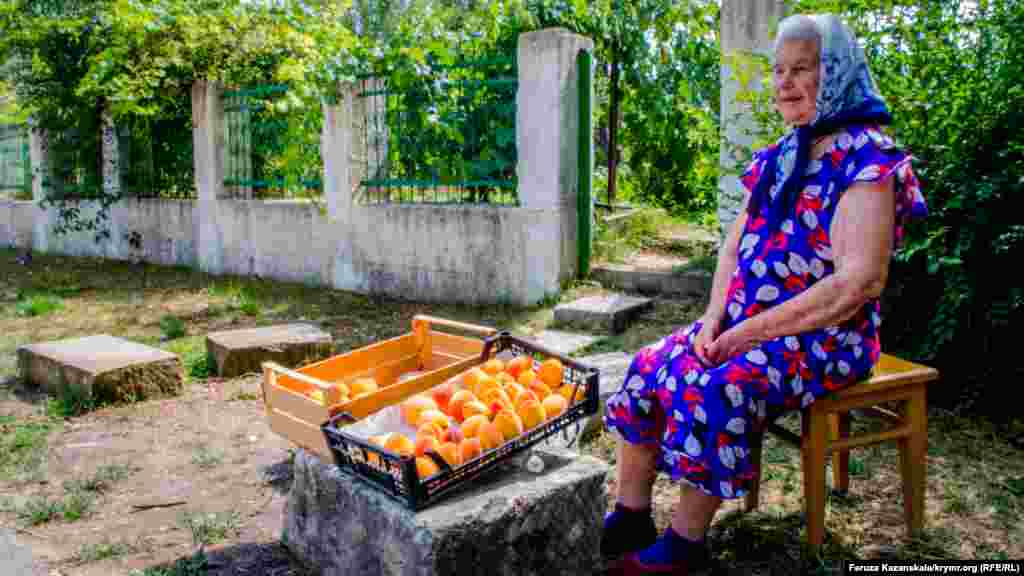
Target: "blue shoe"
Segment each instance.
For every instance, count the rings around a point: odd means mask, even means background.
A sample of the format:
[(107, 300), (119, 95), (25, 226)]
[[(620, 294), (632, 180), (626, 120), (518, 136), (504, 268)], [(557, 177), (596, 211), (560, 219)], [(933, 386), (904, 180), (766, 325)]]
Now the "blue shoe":
[(632, 510), (617, 503), (614, 511), (608, 514), (605, 518), (600, 547), (602, 556), (608, 559), (617, 558), (629, 552), (641, 550), (655, 543), (658, 537), (658, 533), (650, 509), (644, 510)]

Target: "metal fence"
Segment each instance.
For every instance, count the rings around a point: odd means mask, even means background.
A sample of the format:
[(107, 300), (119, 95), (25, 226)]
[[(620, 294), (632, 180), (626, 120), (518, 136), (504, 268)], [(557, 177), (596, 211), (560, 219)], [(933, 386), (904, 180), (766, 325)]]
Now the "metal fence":
[(175, 108), (165, 109), (165, 114), (159, 118), (137, 117), (119, 119), (117, 123), (118, 150), (122, 195), (143, 198), (193, 199), (197, 197), (194, 172), (192, 118), (190, 102), (186, 97)]
[(392, 74), (384, 78), (362, 77), (357, 95), (361, 110), (359, 127), (365, 156), (362, 160), (360, 201), (365, 204), (400, 203), (473, 203), (517, 205), (516, 95), (518, 86), (515, 58), (494, 57), (488, 59), (431, 66), (429, 75)]
[(245, 198), (319, 197), (322, 193), (322, 175), (323, 165), (320, 153), (320, 144), (323, 116), (319, 103), (300, 98), (285, 85), (266, 84), (230, 90), (223, 93), (225, 139), (226, 147), (224, 173), (225, 192), (229, 196)]
[(32, 198), (31, 180), (31, 167), (27, 126), (23, 124), (12, 124), (10, 125), (0, 125), (0, 196), (8, 196), (17, 199), (27, 200)]

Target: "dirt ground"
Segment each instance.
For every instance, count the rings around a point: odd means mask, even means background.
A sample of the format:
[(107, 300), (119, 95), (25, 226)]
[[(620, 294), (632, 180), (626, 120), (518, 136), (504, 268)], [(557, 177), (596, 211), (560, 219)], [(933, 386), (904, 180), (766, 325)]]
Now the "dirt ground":
[[(131, 470), (97, 499), (90, 514), (76, 522), (57, 521), (18, 530), (18, 542), (30, 546), (36, 561), (36, 574), (106, 576), (168, 565), (193, 555), (197, 546), (184, 515), (216, 515), (228, 532), (222, 541), (206, 547), (208, 575), (246, 574), (287, 575), (306, 574), (280, 544), (283, 509), (290, 481), (290, 443), (269, 430), (259, 398), (259, 378), (254, 376), (228, 381), (214, 381), (190, 385), (180, 398), (106, 409), (68, 420), (50, 436), (45, 466), (45, 481), (5, 483), (3, 493), (14, 493), (15, 508), (36, 497), (61, 498), (66, 481), (93, 476), (100, 467), (121, 464)], [(80, 565), (77, 555), (100, 542), (126, 545), (130, 552)], [(23, 414), (40, 401), (18, 387), (0, 405), (0, 414)], [(15, 525), (15, 516), (9, 511), (2, 516), (5, 525)], [(147, 509), (134, 506), (164, 506)]]

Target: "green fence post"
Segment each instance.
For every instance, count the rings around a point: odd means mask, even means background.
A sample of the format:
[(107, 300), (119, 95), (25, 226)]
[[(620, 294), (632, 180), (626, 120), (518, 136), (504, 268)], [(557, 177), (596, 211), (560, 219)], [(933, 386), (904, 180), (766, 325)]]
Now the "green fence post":
[(578, 73), (578, 95), (579, 99), (578, 114), (578, 164), (577, 175), (578, 179), (577, 196), (578, 230), (579, 277), (583, 278), (589, 275), (592, 244), (592, 174), (591, 143), (592, 137), (591, 90), (592, 55), (584, 49), (578, 55), (577, 61)]

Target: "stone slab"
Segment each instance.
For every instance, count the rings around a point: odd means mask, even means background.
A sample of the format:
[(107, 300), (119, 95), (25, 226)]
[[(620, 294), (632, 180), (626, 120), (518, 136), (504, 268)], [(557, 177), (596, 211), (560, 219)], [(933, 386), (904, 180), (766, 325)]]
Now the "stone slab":
[(572, 302), (555, 306), (554, 317), (556, 326), (567, 326), (582, 327), (614, 334), (622, 333), (634, 318), (653, 307), (653, 300), (648, 298), (617, 294), (594, 296), (579, 299)]
[(182, 391), (184, 380), (182, 364), (177, 355), (166, 351), (116, 337), (102, 334), (73, 339), (32, 344), (18, 349), (17, 354), (20, 374), (27, 382), (41, 387), (49, 392), (60, 395), (72, 388), (88, 397), (101, 401), (151, 398), (175, 395)]
[(296, 323), (208, 333), (206, 341), (208, 355), (214, 362), (218, 376), (233, 377), (248, 373), (261, 373), (261, 362), (270, 361), (292, 368), (331, 356), (335, 350), (331, 335), (311, 324)]
[(541, 345), (566, 356), (569, 356), (597, 341), (598, 337), (583, 334), (554, 330), (545, 330), (531, 337), (535, 341)]
[(664, 271), (637, 269), (609, 264), (591, 269), (591, 278), (607, 288), (646, 295), (673, 295), (700, 299), (705, 297), (710, 290), (713, 278), (709, 272), (697, 270), (679, 273)]
[(537, 475), (514, 461), (493, 475), (416, 513), (332, 464), (323, 463), (315, 454), (298, 449), (294, 461), (294, 478), (284, 512), (284, 543), (297, 558), (322, 576), (505, 575), (600, 574), (599, 539), (607, 501), (605, 481), (610, 469), (605, 461), (572, 452), (545, 449), (532, 451), (544, 461), (544, 470)]

